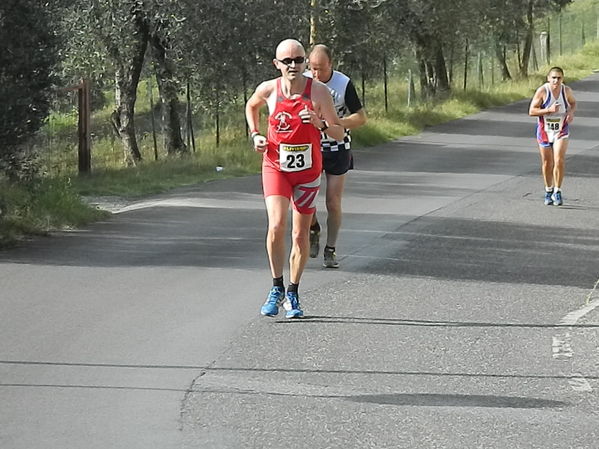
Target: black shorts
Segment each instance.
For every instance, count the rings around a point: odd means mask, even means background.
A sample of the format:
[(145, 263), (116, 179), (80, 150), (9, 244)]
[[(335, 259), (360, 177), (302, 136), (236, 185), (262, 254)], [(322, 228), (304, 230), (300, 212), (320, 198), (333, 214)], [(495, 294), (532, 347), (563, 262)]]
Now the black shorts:
[(335, 175), (342, 175), (354, 168), (353, 163), (353, 156), (350, 150), (343, 150), (339, 151), (326, 151), (322, 152), (323, 160), (323, 171), (328, 174)]

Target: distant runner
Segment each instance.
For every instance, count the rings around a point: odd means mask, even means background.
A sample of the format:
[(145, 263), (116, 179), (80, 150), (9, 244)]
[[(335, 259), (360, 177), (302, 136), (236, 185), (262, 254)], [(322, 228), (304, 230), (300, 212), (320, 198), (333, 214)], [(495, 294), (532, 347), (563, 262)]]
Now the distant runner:
[[(280, 77), (261, 83), (248, 101), (246, 107), (246, 117), (255, 151), (263, 152), (262, 180), (268, 219), (266, 246), (273, 279), (273, 285), (261, 310), (262, 315), (273, 316), (278, 314), (279, 306), (282, 302), (288, 318), (298, 318), (303, 316), (298, 294), (299, 282), (309, 255), (309, 230), (320, 185), (320, 177), (322, 170), (322, 158), (320, 144), (322, 131), (336, 139), (343, 139), (344, 130), (335, 112), (329, 89), (319, 81), (310, 79), (303, 75), (306, 65), (305, 50), (298, 40), (286, 39), (278, 45), (273, 63), (281, 73)], [(286, 224), (290, 202), (293, 204), (292, 243), (290, 258), (290, 284), (285, 292), (283, 270), (286, 255)], [(263, 105), (268, 105), (269, 115), (267, 138), (259, 130), (259, 111)]]
[(569, 141), (569, 124), (573, 121), (576, 108), (576, 102), (571, 88), (563, 84), (564, 71), (559, 67), (552, 67), (549, 72), (547, 78), (548, 82), (537, 89), (530, 104), (529, 115), (538, 117), (537, 132), (537, 141), (539, 146), (545, 189), (544, 204), (561, 206), (563, 202), (561, 188), (565, 174), (565, 156)]
[[(309, 56), (310, 74), (316, 79), (326, 84), (332, 95), (336, 111), (345, 130), (344, 139), (336, 140), (324, 134), (321, 142), (323, 155), (323, 167), (326, 177), (327, 238), (323, 254), (325, 268), (338, 268), (339, 264), (336, 256), (336, 245), (342, 220), (342, 199), (346, 173), (353, 168), (353, 156), (350, 150), (351, 142), (350, 130), (363, 125), (367, 119), (366, 115), (351, 79), (341, 72), (333, 70), (332, 63), (332, 55), (330, 49), (324, 45), (320, 44), (314, 46)], [(310, 257), (314, 258), (318, 255), (320, 247), (320, 226), (315, 212), (310, 231)]]

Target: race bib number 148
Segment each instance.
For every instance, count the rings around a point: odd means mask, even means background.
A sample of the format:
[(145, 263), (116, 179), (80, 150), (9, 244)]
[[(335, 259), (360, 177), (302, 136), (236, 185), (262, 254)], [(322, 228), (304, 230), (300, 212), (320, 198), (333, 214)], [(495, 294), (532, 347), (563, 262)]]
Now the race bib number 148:
[(550, 118), (546, 118), (546, 131), (551, 132), (559, 131), (561, 126), (561, 120), (559, 119)]

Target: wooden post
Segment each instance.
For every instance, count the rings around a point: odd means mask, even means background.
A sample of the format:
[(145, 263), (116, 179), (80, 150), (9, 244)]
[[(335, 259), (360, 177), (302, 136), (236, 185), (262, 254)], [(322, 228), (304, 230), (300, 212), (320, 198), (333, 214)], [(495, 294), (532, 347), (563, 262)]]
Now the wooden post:
[(407, 105), (408, 109), (411, 108), (413, 100), (414, 100), (415, 89), (413, 79), (412, 71), (410, 68), (408, 71), (408, 88), (407, 101)]
[(191, 146), (193, 152), (196, 152), (193, 127), (192, 112), (191, 96), (190, 89), (190, 83), (188, 80), (187, 85), (186, 99), (187, 101), (186, 121), (187, 123), (187, 142), (188, 148)]
[(364, 69), (362, 69), (361, 73), (361, 77), (362, 95), (362, 104), (365, 108), (366, 103), (365, 100), (365, 93), (366, 89), (365, 82), (365, 76)]
[(533, 69), (534, 71), (538, 71), (539, 68), (538, 61), (534, 44), (530, 46), (532, 47), (531, 48), (532, 61)]
[(189, 90), (190, 90), (189, 82), (187, 82), (186, 85), (186, 100), (185, 121), (186, 125), (185, 128), (186, 132), (185, 135), (187, 148), (191, 148), (191, 135), (189, 127), (190, 121), (190, 94)]
[(549, 64), (548, 51), (548, 33), (546, 32), (541, 32), (540, 35), (540, 58), (543, 63), (545, 63)]
[(387, 62), (386, 53), (383, 57), (383, 61), (384, 81), (384, 97), (385, 111), (387, 114), (388, 110), (388, 87), (387, 66)]
[(481, 52), (479, 52), (478, 55), (478, 71), (479, 85), (479, 89), (482, 89), (484, 86), (484, 78), (483, 61), (483, 57)]
[(219, 147), (220, 143), (220, 91), (217, 91), (216, 96), (215, 113), (216, 141), (216, 147)]
[(547, 23), (547, 63), (549, 66), (551, 59), (551, 22), (550, 18), (548, 18)]
[(469, 52), (469, 44), (468, 39), (466, 39), (465, 48), (464, 70), (463, 85), (463, 89), (466, 90), (467, 88), (468, 66)]
[[(246, 105), (248, 101), (247, 84), (247, 73), (244, 68), (242, 75), (243, 99), (243, 103), (244, 107)], [(247, 140), (249, 137), (249, 129), (247, 123), (244, 118), (245, 127), (244, 125), (245, 131), (245, 136)]]
[(156, 135), (156, 128), (154, 114), (154, 105), (151, 78), (149, 76), (147, 84), (147, 88), (150, 104), (150, 112), (152, 132), (153, 142), (154, 156), (156, 162), (158, 159), (157, 138)]
[(562, 13), (560, 12), (558, 17), (559, 33), (559, 53), (561, 57), (563, 53), (563, 47), (562, 43), (563, 43), (562, 24)]
[(452, 42), (450, 49), (450, 55), (449, 64), (448, 77), (450, 85), (453, 85), (453, 79), (454, 59), (454, 45)]
[(87, 79), (82, 79), (78, 89), (78, 169), (80, 174), (89, 174), (91, 171), (91, 137), (90, 133), (91, 125), (91, 82)]

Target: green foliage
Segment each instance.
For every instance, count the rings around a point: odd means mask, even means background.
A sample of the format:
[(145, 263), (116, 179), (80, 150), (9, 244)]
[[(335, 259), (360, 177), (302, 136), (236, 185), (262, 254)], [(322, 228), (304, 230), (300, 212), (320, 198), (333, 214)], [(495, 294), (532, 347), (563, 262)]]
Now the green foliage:
[(4, 0), (0, 5), (0, 96), (2, 103), (0, 110), (0, 169), (14, 179), (20, 178), (21, 167), (30, 163), (30, 158), (22, 153), (20, 146), (30, 138), (42, 125), (49, 111), (52, 82), (51, 71), (57, 60), (56, 39), (49, 22), (49, 18), (42, 4), (36, 0)]

